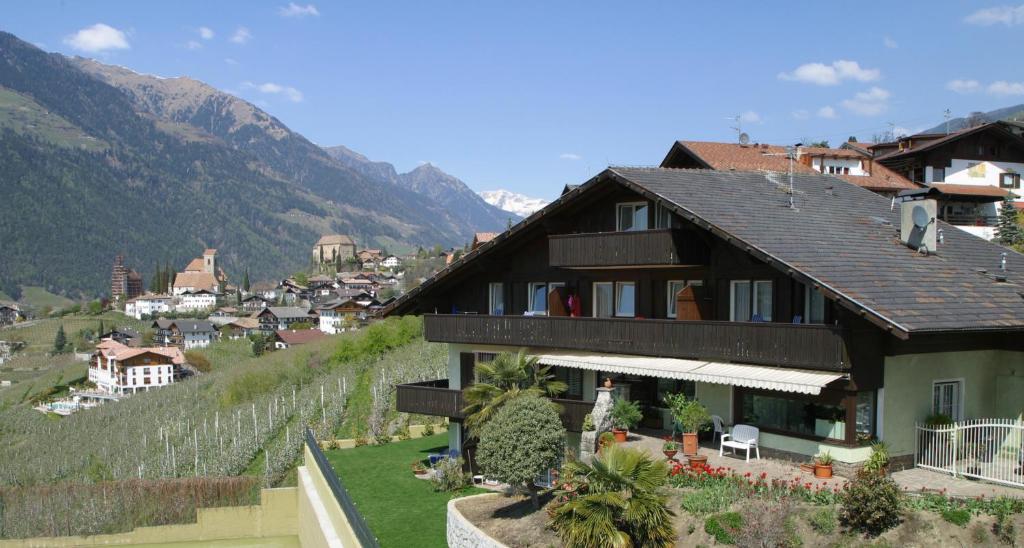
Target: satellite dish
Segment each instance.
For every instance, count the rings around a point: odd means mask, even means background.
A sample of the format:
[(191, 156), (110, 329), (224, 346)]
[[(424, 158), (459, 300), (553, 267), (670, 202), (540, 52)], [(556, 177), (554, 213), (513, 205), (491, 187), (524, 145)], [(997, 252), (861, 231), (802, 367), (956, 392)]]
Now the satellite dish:
[(927, 210), (923, 207), (919, 205), (914, 205), (912, 212), (912, 221), (916, 227), (924, 229), (930, 224), (930, 217)]
[(749, 144), (750, 140), (749, 136), (747, 133), (743, 132), (739, 134), (739, 142), (741, 145), (745, 145)]

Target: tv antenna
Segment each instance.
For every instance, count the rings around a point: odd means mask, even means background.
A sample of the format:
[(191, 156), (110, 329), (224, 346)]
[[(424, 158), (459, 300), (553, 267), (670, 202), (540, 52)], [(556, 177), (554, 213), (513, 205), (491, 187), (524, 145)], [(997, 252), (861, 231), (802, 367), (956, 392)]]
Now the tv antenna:
[[(743, 142), (743, 138), (745, 134), (742, 130), (742, 115), (735, 115), (735, 116), (725, 118), (728, 120), (732, 120), (736, 125), (729, 128), (737, 132), (737, 140), (742, 144), (747, 144)], [(747, 142), (749, 142), (749, 136), (747, 136)]]
[(951, 110), (948, 108), (944, 110), (945, 127), (945, 131), (946, 135), (949, 135), (950, 131), (950, 126), (949, 128), (951, 114)]
[(788, 172), (788, 180), (789, 186), (788, 191), (790, 208), (796, 210), (795, 201), (794, 166), (795, 161), (799, 160), (800, 154), (800, 144), (787, 146), (784, 153), (766, 153), (765, 156), (780, 156), (784, 155), (789, 159)]

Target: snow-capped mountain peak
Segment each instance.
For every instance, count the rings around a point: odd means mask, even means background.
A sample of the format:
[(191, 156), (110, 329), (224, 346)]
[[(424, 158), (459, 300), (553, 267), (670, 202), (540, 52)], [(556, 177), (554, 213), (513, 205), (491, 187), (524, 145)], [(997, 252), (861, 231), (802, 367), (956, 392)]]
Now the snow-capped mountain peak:
[(499, 208), (505, 211), (511, 212), (525, 218), (550, 203), (545, 200), (537, 198), (533, 198), (506, 190), (500, 189), (499, 190), (483, 191), (478, 193), (486, 202)]

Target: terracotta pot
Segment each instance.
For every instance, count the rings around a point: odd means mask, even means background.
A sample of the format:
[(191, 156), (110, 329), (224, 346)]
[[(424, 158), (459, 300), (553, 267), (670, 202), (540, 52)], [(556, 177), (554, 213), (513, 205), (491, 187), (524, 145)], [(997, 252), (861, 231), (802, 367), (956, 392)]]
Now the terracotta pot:
[(683, 439), (683, 453), (688, 456), (697, 454), (698, 450), (698, 436), (696, 432), (684, 433), (682, 437)]
[(814, 468), (814, 473), (815, 477), (825, 479), (832, 478), (833, 474), (833, 469), (832, 465), (824, 465), (815, 463)]
[(678, 451), (674, 450), (664, 450), (663, 453), (667, 458), (669, 460), (673, 460)]
[(612, 428), (612, 432), (615, 438), (616, 442), (622, 443), (627, 441), (627, 437), (628, 431), (626, 430), (620, 430)]
[(708, 457), (705, 455), (694, 455), (688, 457), (688, 462), (692, 470), (699, 470), (703, 469), (706, 465)]
[(613, 384), (610, 378), (606, 378), (604, 381), (603, 386), (606, 388), (612, 388), (613, 386)]

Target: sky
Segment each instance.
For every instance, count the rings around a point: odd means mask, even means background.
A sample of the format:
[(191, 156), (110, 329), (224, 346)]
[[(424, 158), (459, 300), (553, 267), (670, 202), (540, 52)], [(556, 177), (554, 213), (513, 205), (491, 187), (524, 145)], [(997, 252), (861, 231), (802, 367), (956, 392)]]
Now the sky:
[(543, 2), (449, 1), (381, 2), (269, 1), (83, 2), (34, 0), (0, 11), (0, 28), (49, 51), (88, 57), (162, 77), (190, 76), (253, 102), (319, 145), (344, 145), (405, 172), (427, 161), (464, 180), (473, 190), (505, 189), (551, 200), (566, 183), (581, 183), (609, 165), (657, 165), (676, 139), (736, 142), (738, 125), (755, 142), (782, 144), (827, 140), (835, 146), (853, 134), (862, 141), (889, 130), (911, 133), (942, 123), (946, 108), (956, 117), (1024, 102), (1024, 57), (1020, 37), (1024, 31), (1024, 3), (954, 2)]

